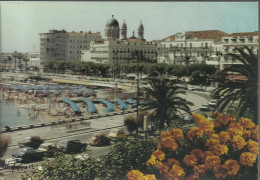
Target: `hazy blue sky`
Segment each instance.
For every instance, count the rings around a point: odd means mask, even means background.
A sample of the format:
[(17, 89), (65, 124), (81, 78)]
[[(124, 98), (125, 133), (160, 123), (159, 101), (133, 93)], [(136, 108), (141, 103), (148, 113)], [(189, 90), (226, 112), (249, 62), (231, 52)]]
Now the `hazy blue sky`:
[(107, 20), (111, 18), (111, 14), (115, 16), (121, 26), (124, 19), (128, 29), (128, 36), (129, 38), (134, 30), (136, 32), (141, 20), (144, 26), (144, 36), (148, 41), (162, 39), (180, 31), (215, 30), (220, 30), (228, 33), (258, 31), (258, 4), (255, 2), (49, 2), (36, 2), (0, 2), (1, 12), (1, 52), (11, 52), (16, 51), (26, 52), (39, 51), (39, 33), (44, 33), (49, 31), (49, 29), (55, 29), (59, 30), (64, 29), (68, 31), (84, 31), (101, 32), (104, 38), (104, 31)]

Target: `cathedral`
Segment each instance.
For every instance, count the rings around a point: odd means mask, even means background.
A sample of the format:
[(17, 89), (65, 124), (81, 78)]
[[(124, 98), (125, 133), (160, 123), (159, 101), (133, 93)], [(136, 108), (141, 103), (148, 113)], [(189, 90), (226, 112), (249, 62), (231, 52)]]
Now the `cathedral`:
[[(107, 21), (105, 31), (105, 38), (108, 39), (114, 39), (127, 40), (127, 26), (125, 22), (124, 21), (120, 29), (118, 21), (114, 18), (114, 17), (112, 14), (112, 18)], [(130, 37), (130, 39), (138, 39), (144, 41), (145, 41), (144, 36), (144, 28), (142, 23), (141, 21), (137, 31), (138, 37), (136, 38), (133, 31), (133, 36)]]

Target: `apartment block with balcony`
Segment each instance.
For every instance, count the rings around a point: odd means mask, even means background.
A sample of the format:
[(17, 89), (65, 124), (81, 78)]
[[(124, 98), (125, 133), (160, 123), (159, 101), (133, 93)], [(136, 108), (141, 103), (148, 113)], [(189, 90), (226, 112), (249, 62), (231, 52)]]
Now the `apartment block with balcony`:
[(83, 31), (79, 32), (68, 32), (64, 30), (49, 30), (49, 32), (47, 33), (40, 33), (40, 58), (41, 64), (43, 64), (50, 61), (62, 61), (69, 60), (73, 61), (78, 60), (80, 61), (81, 57), (80, 51), (85, 48), (89, 47), (89, 44), (91, 40), (95, 40), (100, 39), (102, 38), (100, 32), (95, 33), (87, 32), (84, 33)]
[(259, 36), (259, 32), (257, 31), (253, 32), (247, 32), (237, 33), (233, 33), (227, 36), (222, 37), (222, 40), (221, 40), (223, 48), (223, 55), (221, 59), (221, 69), (224, 69), (234, 64), (238, 64), (242, 63), (240, 62), (235, 59), (228, 56), (228, 53), (239, 53), (237, 52), (236, 52), (235, 48), (243, 48), (243, 46), (247, 46), (251, 48), (253, 48), (253, 52), (254, 54), (258, 54), (259, 43), (258, 40)]
[(169, 37), (165, 38), (159, 42), (158, 47), (158, 63), (175, 64), (186, 64), (205, 63), (210, 56), (216, 55), (219, 48), (215, 46), (216, 43), (221, 41), (221, 37), (229, 34), (218, 30), (209, 30), (207, 31), (196, 31), (180, 32)]

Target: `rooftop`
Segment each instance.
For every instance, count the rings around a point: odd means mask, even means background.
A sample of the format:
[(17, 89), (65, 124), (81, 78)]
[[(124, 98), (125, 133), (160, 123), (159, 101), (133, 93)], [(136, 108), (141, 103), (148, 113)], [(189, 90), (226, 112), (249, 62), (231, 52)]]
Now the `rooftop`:
[(228, 37), (232, 37), (245, 36), (258, 36), (259, 34), (259, 32), (257, 31), (253, 32), (247, 32), (233, 33), (228, 35)]
[[(227, 33), (217, 30), (206, 30), (204, 31), (189, 31), (185, 32), (187, 37), (187, 39), (191, 39), (195, 38), (200, 39), (214, 39), (216, 41), (220, 41), (221, 39), (221, 37), (229, 35)], [(173, 41), (175, 40), (175, 35), (175, 34), (168, 37), (161, 40), (161, 41), (165, 41), (169, 39)]]

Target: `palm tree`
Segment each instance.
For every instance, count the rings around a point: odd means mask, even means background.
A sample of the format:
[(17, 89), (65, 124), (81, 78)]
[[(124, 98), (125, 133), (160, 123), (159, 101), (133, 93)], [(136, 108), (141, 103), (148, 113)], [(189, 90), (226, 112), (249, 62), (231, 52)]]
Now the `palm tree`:
[(216, 91), (216, 95), (217, 94), (224, 96), (219, 100), (215, 111), (217, 110), (220, 112), (229, 112), (230, 108), (234, 103), (235, 101), (238, 102), (237, 109), (238, 116), (240, 116), (247, 112), (252, 113), (254, 119), (257, 124), (258, 100), (258, 89), (257, 85), (258, 79), (257, 80), (258, 74), (258, 61), (257, 57), (253, 52), (252, 48), (246, 47), (241, 48), (235, 48), (235, 53), (237, 50), (240, 54), (227, 54), (232, 58), (234, 58), (242, 63), (240, 64), (233, 65), (223, 70), (222, 73), (227, 74), (225, 75), (232, 74), (241, 75), (245, 76), (247, 80), (244, 82), (239, 82), (241, 83), (230, 81), (222, 83)]
[(27, 74), (27, 70), (28, 66), (27, 68), (28, 62), (31, 60), (26, 56), (22, 56), (23, 62), (25, 62), (25, 70)]
[(10, 72), (10, 67), (11, 67), (10, 63), (12, 59), (11, 56), (8, 56), (7, 59), (9, 64), (9, 68), (8, 68)]
[(189, 105), (193, 105), (194, 104), (186, 100), (179, 96), (177, 95), (182, 94), (184, 94), (184, 88), (179, 86), (176, 86), (173, 81), (170, 81), (170, 80), (163, 77), (161, 78), (153, 78), (149, 83), (151, 87), (152, 88), (144, 88), (144, 89), (146, 93), (151, 98), (145, 100), (145, 102), (142, 108), (143, 111), (150, 111), (149, 113), (153, 118), (154, 123), (159, 129), (163, 129), (165, 124), (165, 122), (168, 126), (173, 120), (173, 118), (180, 114), (184, 112), (190, 112), (190, 108)]

